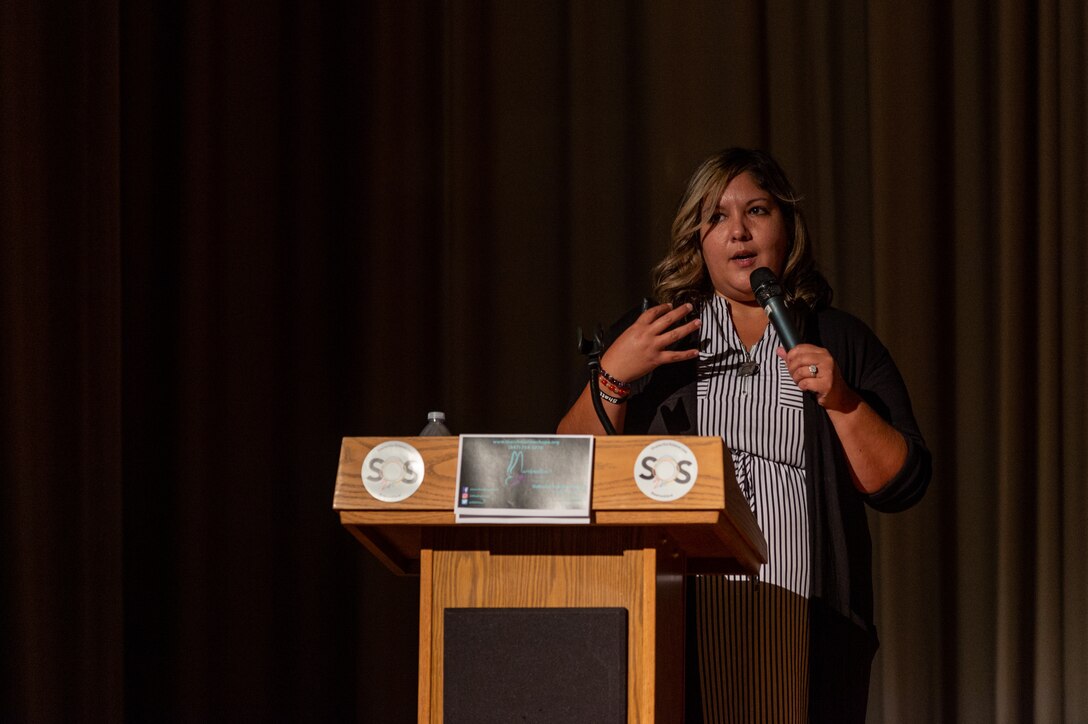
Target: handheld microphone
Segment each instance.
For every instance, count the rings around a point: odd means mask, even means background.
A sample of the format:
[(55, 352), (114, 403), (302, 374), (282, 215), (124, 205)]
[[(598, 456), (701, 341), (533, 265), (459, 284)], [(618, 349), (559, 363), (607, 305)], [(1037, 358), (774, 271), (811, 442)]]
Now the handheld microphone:
[(800, 338), (788, 314), (782, 296), (784, 291), (773, 273), (768, 267), (762, 267), (753, 271), (750, 276), (750, 284), (757, 301), (766, 313), (769, 319), (774, 326), (787, 352), (801, 342)]

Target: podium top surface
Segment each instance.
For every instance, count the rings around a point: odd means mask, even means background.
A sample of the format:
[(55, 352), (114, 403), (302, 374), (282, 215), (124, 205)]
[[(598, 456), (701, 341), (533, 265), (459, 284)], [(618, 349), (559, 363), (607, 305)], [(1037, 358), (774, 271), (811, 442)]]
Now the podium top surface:
[[(766, 543), (754, 516), (735, 481), (731, 458), (719, 437), (599, 436), (595, 438), (590, 525), (569, 524), (565, 528), (629, 527), (646, 529), (663, 535), (688, 556), (690, 572), (756, 572), (760, 563), (766, 561)], [(511, 528), (512, 524), (487, 525), (457, 523), (454, 515), (459, 450), (458, 437), (407, 437), (403, 438), (349, 437), (343, 439), (333, 504), (345, 527), (391, 569), (399, 573), (413, 573), (427, 531), (445, 527), (462, 529), (472, 527)], [(689, 493), (675, 500), (661, 501), (646, 496), (635, 483), (633, 472), (640, 454), (649, 444), (670, 439), (687, 446), (698, 460), (698, 474)], [(423, 482), (414, 494), (403, 500), (388, 503), (371, 496), (362, 482), (362, 466), (369, 452), (379, 445), (394, 440), (417, 449), (426, 467)]]

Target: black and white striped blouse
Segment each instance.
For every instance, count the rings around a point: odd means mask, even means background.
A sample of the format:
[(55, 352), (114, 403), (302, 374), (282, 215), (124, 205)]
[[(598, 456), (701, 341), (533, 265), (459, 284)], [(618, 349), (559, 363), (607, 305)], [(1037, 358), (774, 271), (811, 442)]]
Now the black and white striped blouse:
[(781, 587), (807, 598), (810, 590), (809, 543), (805, 487), (803, 402), (802, 393), (775, 352), (782, 342), (771, 324), (753, 349), (745, 351), (733, 325), (726, 298), (716, 295), (708, 299), (701, 312), (704, 346), (700, 353), (698, 373), (698, 423), (700, 435), (720, 435), (731, 451), (738, 481), (768, 542), (768, 563), (761, 567), (759, 580)]

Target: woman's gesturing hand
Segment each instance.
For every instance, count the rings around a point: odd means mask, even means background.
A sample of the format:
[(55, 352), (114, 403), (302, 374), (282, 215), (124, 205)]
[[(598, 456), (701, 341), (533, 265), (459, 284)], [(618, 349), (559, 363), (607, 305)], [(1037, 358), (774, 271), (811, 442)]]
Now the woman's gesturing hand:
[(690, 304), (684, 304), (674, 309), (668, 303), (649, 308), (613, 342), (602, 358), (601, 365), (612, 377), (627, 382), (637, 380), (661, 365), (696, 358), (699, 349), (673, 351), (669, 347), (698, 329), (701, 323), (698, 318), (675, 327), (694, 307)]

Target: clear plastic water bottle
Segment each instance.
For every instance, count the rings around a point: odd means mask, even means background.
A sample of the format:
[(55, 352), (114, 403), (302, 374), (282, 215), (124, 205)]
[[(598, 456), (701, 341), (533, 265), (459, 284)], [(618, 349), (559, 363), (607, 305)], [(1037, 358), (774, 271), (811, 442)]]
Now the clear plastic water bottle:
[(427, 423), (419, 434), (421, 436), (451, 436), (452, 434), (446, 424), (446, 420), (445, 413), (440, 411), (430, 411), (427, 416)]

